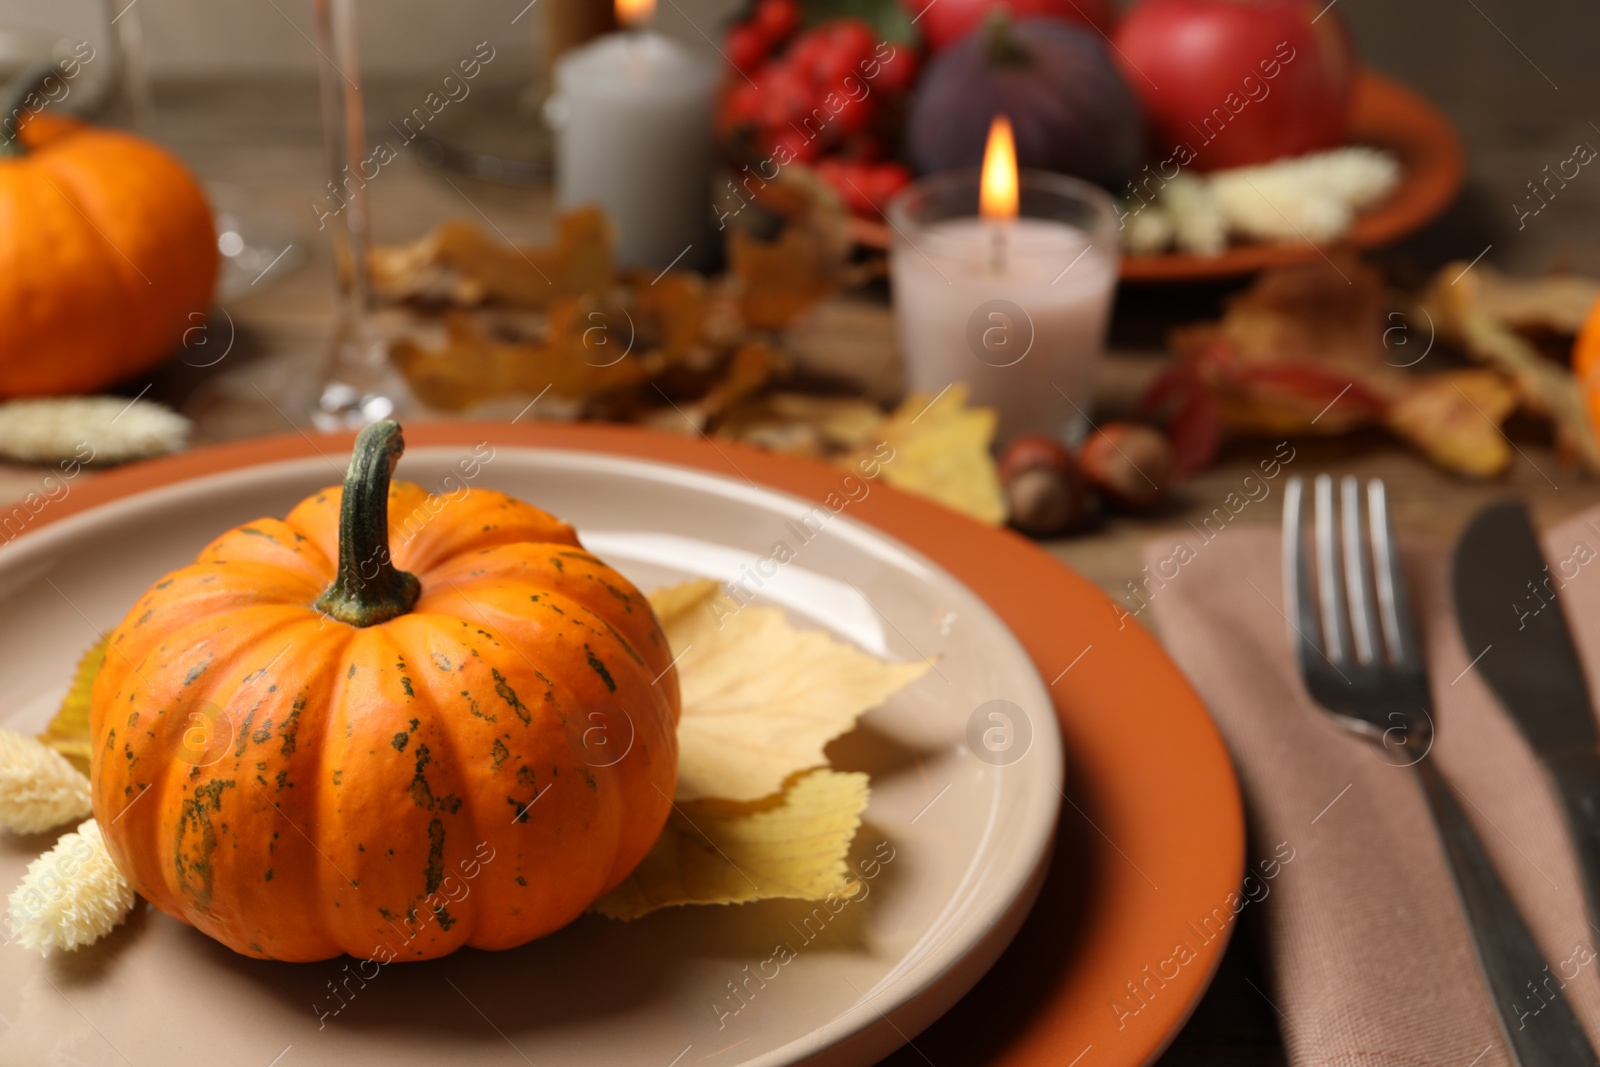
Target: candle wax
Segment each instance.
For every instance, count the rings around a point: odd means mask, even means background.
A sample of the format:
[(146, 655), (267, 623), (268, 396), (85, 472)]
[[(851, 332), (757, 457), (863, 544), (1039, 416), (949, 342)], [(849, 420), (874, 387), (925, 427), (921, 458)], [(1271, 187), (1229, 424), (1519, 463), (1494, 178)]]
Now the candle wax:
[(608, 213), (616, 229), (618, 261), (625, 265), (663, 268), (676, 260), (678, 267), (704, 265), (712, 258), (712, 101), (717, 72), (678, 43), (651, 31), (611, 33), (565, 55), (555, 67), (556, 98), (549, 110), (556, 129), (556, 200), (560, 209), (595, 202)]
[(971, 386), (971, 403), (995, 407), (999, 414), (997, 440), (1004, 442), (1023, 432), (1040, 431), (1080, 440), (1091, 409), (1094, 373), (1104, 341), (1117, 266), (1117, 249), (1093, 247), (1084, 232), (1061, 221), (1025, 217), (1006, 220), (966, 218), (934, 222), (896, 239), (891, 250), (891, 273), (899, 342), (909, 389), (933, 396), (956, 380)]

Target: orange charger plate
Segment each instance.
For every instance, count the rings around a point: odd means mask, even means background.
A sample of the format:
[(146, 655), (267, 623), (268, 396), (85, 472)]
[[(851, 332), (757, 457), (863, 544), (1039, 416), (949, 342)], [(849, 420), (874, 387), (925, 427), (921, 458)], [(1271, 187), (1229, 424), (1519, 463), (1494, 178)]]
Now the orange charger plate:
[[(1090, 583), (1020, 536), (989, 528), (922, 499), (883, 486), (852, 506), (851, 514), (910, 545), (952, 573), (989, 604), (1021, 641), (1051, 689), (1065, 744), (1069, 792), (1046, 882), (1026, 925), (987, 977), (917, 1041), (943, 1061), (1061, 1067), (1148, 1063), (1170, 1042), (1208, 985), (1233, 927), (1205, 941), (1241, 880), (1246, 840), (1237, 780), (1220, 738), (1196, 694), (1151, 636)], [(596, 424), (548, 426), (472, 422), (410, 424), (405, 435), (412, 446), (471, 444), (486, 440), (497, 446), (565, 449), (629, 455), (756, 481), (819, 502), (837, 485), (836, 469), (727, 443)], [(121, 468), (75, 484), (70, 495), (38, 516), (38, 527), (99, 504), (175, 482), (257, 464), (349, 451), (354, 434), (314, 438), (291, 434), (217, 446)], [(1175, 968), (1174, 948), (1189, 945), (1194, 956)]]

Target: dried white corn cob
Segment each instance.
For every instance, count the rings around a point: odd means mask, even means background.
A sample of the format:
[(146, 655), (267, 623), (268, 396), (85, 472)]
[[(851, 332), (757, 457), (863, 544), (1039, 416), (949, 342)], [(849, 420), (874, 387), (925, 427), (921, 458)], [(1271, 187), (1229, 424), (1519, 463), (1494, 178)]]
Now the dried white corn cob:
[(68, 760), (53, 749), (34, 738), (10, 729), (0, 728), (0, 824), (17, 833), (38, 833), (85, 817), (91, 810), (89, 782)]
[(96, 820), (82, 822), (77, 831), (63, 836), (55, 847), (30, 864), (19, 886), (9, 895), (9, 937), (48, 956), (57, 949), (72, 950), (100, 939), (125, 919), (135, 904), (134, 892), (109, 853)]
[(0, 455), (25, 462), (48, 463), (73, 460), (103, 464), (117, 463), (181, 450), (187, 443), (192, 426), (189, 420), (155, 402), (110, 396), (18, 400), (0, 404)]

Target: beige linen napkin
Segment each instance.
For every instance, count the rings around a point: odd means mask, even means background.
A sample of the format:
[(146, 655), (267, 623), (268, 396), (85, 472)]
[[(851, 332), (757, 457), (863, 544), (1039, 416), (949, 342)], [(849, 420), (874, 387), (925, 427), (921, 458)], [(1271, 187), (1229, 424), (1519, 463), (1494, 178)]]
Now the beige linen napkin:
[[(1415, 773), (1389, 764), (1382, 748), (1346, 732), (1309, 700), (1292, 657), (1284, 611), (1279, 534), (1275, 528), (1234, 526), (1204, 539), (1193, 532), (1154, 539), (1145, 550), (1152, 572), (1177, 575), (1152, 589), (1139, 621), (1150, 622), (1210, 708), (1236, 763), (1248, 813), (1251, 867), (1271, 857), (1281, 841), (1294, 850), (1293, 862), (1281, 866), (1256, 916), (1274, 1005), (1293, 1064), (1491, 1066), (1511, 1063), (1468, 942), (1465, 926)], [(1532, 975), (1520, 1011), (1537, 1011), (1536, 985), (1561, 981), (1594, 1046), (1600, 1046), (1600, 935), (1586, 920), (1579, 875), (1558, 806), (1530, 750), (1471, 662), (1452, 616), (1445, 545), (1406, 554), (1407, 571), (1431, 672), (1437, 737), (1433, 754), (1556, 973)], [(1592, 680), (1600, 666), (1600, 566), (1581, 570), (1559, 594)], [(1543, 537), (1548, 560), (1600, 556), (1600, 511), (1567, 521)]]

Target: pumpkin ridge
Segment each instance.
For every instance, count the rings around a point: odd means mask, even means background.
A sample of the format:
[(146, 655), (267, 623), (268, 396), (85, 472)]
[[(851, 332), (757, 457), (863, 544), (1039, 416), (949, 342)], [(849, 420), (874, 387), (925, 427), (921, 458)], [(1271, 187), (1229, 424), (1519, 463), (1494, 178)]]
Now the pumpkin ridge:
[[(293, 899), (308, 896), (317, 906), (304, 909), (317, 917), (306, 921), (316, 932), (305, 939), (321, 946), (343, 946), (334, 922), (359, 896), (359, 887), (346, 879), (360, 880), (341, 865), (326, 833), (340, 826), (338, 818), (324, 818), (324, 795), (327, 785), (320, 773), (332, 709), (338, 705), (328, 695), (330, 687), (341, 684), (342, 667), (352, 634), (337, 631), (331, 640), (317, 638), (330, 628), (328, 621), (307, 616), (298, 641), (283, 654), (311, 668), (300, 676), (299, 690), (309, 697), (300, 705), (297, 742), (287, 754), (281, 749), (268, 757), (269, 769), (275, 769), (274, 796), (252, 778), (241, 786), (252, 805), (240, 812), (239, 824), (253, 823), (262, 833), (249, 835), (258, 839), (277, 833), (275, 852), (270, 849), (266, 869), (275, 873), (268, 891), (263, 871), (261, 892)], [(313, 729), (320, 717), (322, 731)], [(298, 744), (298, 736), (304, 736), (308, 743)], [(241, 765), (239, 777), (248, 777)]]
[[(439, 897), (440, 884), (452, 866), (444, 861), (463, 829), (475, 843), (483, 830), (474, 805), (475, 793), (470, 776), (460, 772), (460, 762), (466, 758), (466, 749), (451, 727), (459, 721), (468, 729), (475, 727), (470, 716), (453, 714), (446, 704), (460, 698), (452, 684), (441, 684), (451, 673), (425, 667), (414, 678), (415, 701), (411, 714), (422, 723), (411, 742), (417, 763), (409, 795), (396, 801), (403, 807), (423, 808), (429, 816), (429, 857), (419, 880), (406, 882), (418, 891), (408, 893), (404, 903), (417, 914), (418, 938), (450, 944), (449, 952), (466, 944), (478, 922), (479, 908), (465, 908), (459, 913), (450, 912), (447, 897), (442, 920), (437, 911), (423, 916), (429, 896)], [(379, 624), (385, 638), (408, 661), (420, 664), (429, 663), (436, 650), (425, 646), (429, 638), (438, 641), (441, 630), (437, 623), (418, 625), (422, 621), (415, 612), (402, 617), (412, 621), (405, 629)], [(451, 767), (457, 789), (436, 794), (424, 765), (436, 768)]]
[[(324, 773), (313, 773), (311, 810), (315, 815), (311, 837), (319, 856), (317, 862), (326, 862), (338, 880), (336, 890), (329, 890), (326, 877), (316, 878), (317, 912), (324, 917), (323, 935), (328, 943), (345, 953), (364, 957), (374, 949), (359, 939), (370, 931), (363, 925), (369, 910), (366, 904), (372, 890), (359, 884), (368, 877), (364, 862), (352, 862), (345, 839), (341, 789)], [(359, 628), (333, 621), (343, 632), (343, 641), (336, 653), (327, 657), (332, 683), (319, 708), (321, 729), (317, 736), (315, 772), (332, 762), (347, 764), (339, 755), (350, 756), (349, 747), (336, 735), (336, 727), (346, 725), (348, 738), (355, 736), (351, 715), (385, 717), (389, 707), (374, 708), (352, 700), (355, 674), (351, 668), (361, 666), (365, 644), (381, 644), (394, 651), (396, 644), (382, 625)]]
[[(477, 552), (516, 545), (552, 545), (564, 550), (582, 547), (572, 526), (537, 508), (497, 490), (468, 488), (464, 497), (454, 498), (430, 495), (425, 499), (443, 502), (431, 520), (424, 523), (395, 549), (397, 564), (416, 573), (436, 569)], [(436, 522), (447, 515), (452, 516), (452, 523)], [(439, 534), (423, 536), (435, 528)], [(391, 515), (391, 534), (396, 520)]]
[[(476, 731), (477, 725), (468, 719), (442, 712), (437, 689), (431, 682), (424, 682), (439, 723), (438, 734), (442, 751), (434, 758), (440, 762), (447, 760), (453, 765), (468, 758), (461, 738), (457, 737), (453, 725), (459, 721), (463, 729)], [(471, 844), (487, 839), (484, 830), (478, 789), (472, 787), (471, 775), (463, 775), (459, 809), (451, 814), (456, 823), (445, 831), (459, 833), (464, 829)], [(484, 909), (472, 907), (453, 914), (454, 921), (451, 928), (444, 927), (441, 919), (441, 931), (453, 939), (455, 949), (469, 943), (481, 922)], [(442, 910), (449, 912), (448, 902)]]
[[(237, 722), (228, 714), (233, 740), (221, 758), (205, 766), (192, 766), (179, 759), (171, 762), (165, 776), (168, 783), (162, 799), (175, 793), (183, 798), (182, 807), (197, 817), (205, 813), (200, 801), (206, 798), (212, 805), (212, 819), (233, 842), (250, 842), (253, 836), (247, 830), (264, 804), (267, 827), (274, 828), (287, 818), (293, 825), (282, 829), (280, 843), (287, 842), (292, 849), (301, 841), (321, 847), (309, 833), (304, 840), (294, 829), (304, 830), (293, 817), (300, 795), (292, 792), (290, 804), (275, 800), (257, 781), (249, 766), (260, 761), (263, 753), (248, 746), (277, 743), (277, 751), (265, 753), (268, 764), (277, 762), (280, 794), (296, 762), (292, 756), (303, 752), (300, 763), (313, 757), (310, 747), (298, 745), (298, 729), (304, 726), (304, 709), (290, 745), (283, 739), (287, 718), (255, 725), (266, 737), (251, 734), (248, 715)], [(207, 695), (191, 697), (190, 707), (208, 700), (213, 706), (228, 707), (215, 699), (217, 687), (252, 654), (265, 664), (281, 656), (305, 656), (304, 645), (322, 629), (314, 615), (290, 615), (281, 626), (270, 626), (242, 640), (220, 667), (214, 655), (203, 677), (209, 678)], [(216, 928), (219, 916), (236, 912), (235, 902), (225, 898), (218, 909), (212, 909), (216, 860), (214, 852), (224, 841), (209, 824), (201, 830), (203, 848), (208, 834), (217, 838), (209, 863), (213, 868), (208, 894), (203, 900), (188, 892), (183, 876), (165, 882), (169, 894), (181, 909), (183, 920), (210, 934)], [(184, 842), (184, 825), (181, 819), (170, 846), (162, 840), (159, 870), (180, 871), (178, 850)], [(265, 681), (258, 670), (236, 682), (227, 703), (246, 685)], [(273, 635), (280, 635), (297, 630), (285, 648), (278, 650)], [(278, 689), (276, 682), (263, 687), (262, 697)], [(185, 630), (210, 626), (204, 619)], [(303, 776), (296, 776), (292, 788), (300, 789)], [(308, 691), (315, 685), (314, 680), (303, 687)], [(185, 778), (192, 788), (183, 789)]]
[[(200, 551), (196, 563), (221, 558), (233, 562), (248, 562), (263, 566), (276, 566), (293, 573), (315, 571), (318, 580), (328, 581), (336, 568), (336, 557), (329, 557), (326, 547), (308, 533), (285, 519), (264, 517), (241, 525), (221, 535)], [(240, 537), (263, 537), (283, 550), (282, 555), (256, 556), (247, 554), (219, 557), (218, 553), (236, 546), (253, 547)], [(282, 533), (296, 539), (303, 552), (315, 555), (302, 555), (271, 534)]]
[[(536, 604), (552, 605), (560, 614), (589, 626), (597, 634), (619, 642), (625, 657), (648, 670), (654, 679), (672, 662), (664, 644), (651, 644), (642, 638), (659, 625), (646, 599), (624, 576), (603, 564), (596, 566), (589, 555), (571, 556), (569, 548), (551, 543), (522, 543), (489, 549), (485, 555), (474, 555), (449, 561), (420, 575), (426, 600), (430, 587), (438, 598), (440, 584), (473, 586), (482, 583), (502, 595), (518, 587)], [(570, 556), (561, 568), (543, 569), (546, 562), (560, 556)], [(454, 574), (452, 570), (482, 567), (484, 574)], [(597, 627), (584, 616), (599, 620)], [(624, 590), (633, 591), (633, 600)]]

